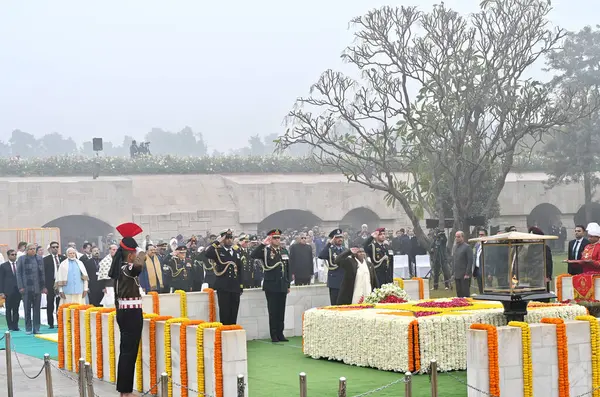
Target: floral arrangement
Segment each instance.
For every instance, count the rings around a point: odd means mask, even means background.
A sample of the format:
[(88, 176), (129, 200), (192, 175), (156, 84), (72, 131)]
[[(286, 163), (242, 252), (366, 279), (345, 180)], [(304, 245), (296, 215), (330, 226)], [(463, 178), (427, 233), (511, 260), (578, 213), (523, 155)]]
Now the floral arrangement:
[(244, 328), (238, 325), (224, 325), (216, 328), (214, 347), (214, 365), (215, 385), (216, 397), (223, 397), (223, 376), (222, 353), (222, 331), (240, 330)]
[(185, 291), (181, 290), (176, 290), (175, 293), (179, 294), (180, 298), (180, 316), (186, 318), (187, 318), (187, 296)]
[(529, 324), (524, 322), (510, 321), (507, 326), (517, 327), (521, 328), (522, 350), (523, 359), (522, 357), (523, 369), (523, 397), (533, 397), (533, 370), (532, 357), (531, 334)]
[(563, 304), (579, 305), (585, 307), (590, 315), (597, 318), (600, 317), (600, 301), (596, 300), (588, 299), (587, 300), (583, 299), (575, 299), (571, 300), (563, 301)]
[(157, 393), (157, 387), (156, 387), (158, 378), (157, 373), (157, 364), (156, 337), (156, 321), (166, 321), (172, 318), (171, 316), (157, 316), (150, 319), (149, 329), (149, 333), (150, 361), (150, 383), (152, 388), (150, 392), (154, 395), (158, 394)]
[(590, 325), (591, 352), (592, 354), (592, 390), (594, 391), (592, 395), (594, 397), (600, 397), (600, 339), (599, 341), (600, 333), (600, 326), (596, 317), (588, 315), (589, 316), (582, 316), (576, 317), (576, 320), (584, 321), (588, 321)]
[(57, 312), (58, 334), (58, 364), (60, 369), (65, 369), (65, 331), (64, 312), (71, 304), (63, 304), (58, 307)]
[(406, 291), (401, 288), (397, 284), (392, 283), (382, 285), (380, 288), (375, 289), (372, 293), (359, 302), (360, 303), (372, 304), (381, 303), (403, 303), (409, 301), (410, 299)]
[[(97, 337), (96, 342), (96, 357), (97, 377), (102, 380), (104, 376), (103, 357), (103, 337)], [(102, 326), (102, 313), (109, 313), (114, 312), (117, 310), (114, 308), (102, 308), (96, 312), (96, 335), (103, 335)]]
[(499, 368), (498, 349), (498, 342), (497, 329), (495, 326), (487, 324), (472, 324), (470, 329), (482, 330), (486, 331), (488, 340), (489, 380), (489, 393), (493, 396), (500, 396)]
[(415, 304), (413, 305), (417, 307), (430, 308), (462, 308), (474, 305), (468, 299), (464, 298), (451, 298), (449, 299), (443, 299), (431, 300)]
[[(172, 379), (172, 366), (171, 343), (171, 324), (176, 323), (184, 323), (190, 320), (184, 317), (180, 317), (178, 318), (173, 318), (166, 320), (165, 326), (164, 339), (165, 368), (169, 379)], [(168, 383), (168, 397), (172, 397), (173, 393), (173, 386), (171, 380)]]
[(215, 293), (214, 289), (210, 288), (206, 288), (201, 292), (205, 292), (208, 294), (209, 302), (209, 322), (213, 323), (216, 322), (216, 304)]
[(73, 371), (73, 362), (72, 339), (73, 341), (72, 325), (71, 310), (70, 305), (65, 305), (67, 306), (64, 311), (67, 317), (66, 322), (66, 355), (67, 353), (66, 367), (68, 371)]
[[(199, 325), (205, 322), (201, 320), (189, 320), (180, 324), (180, 369), (181, 391), (181, 397), (188, 397), (189, 393), (188, 386), (188, 381), (189, 377), (188, 373), (187, 356), (187, 334), (186, 330), (188, 326)], [(202, 353), (203, 356), (203, 350)]]
[[(86, 309), (84, 315), (85, 332), (86, 348), (86, 362), (91, 363), (92, 361), (92, 346), (91, 341), (92, 337), (91, 326), (91, 316), (92, 312), (96, 312), (102, 309), (101, 307), (93, 307), (93, 306)], [(96, 334), (101, 336), (101, 333)]]
[[(142, 341), (140, 341), (137, 358), (136, 359), (136, 364), (135, 368), (136, 374), (137, 390), (141, 392), (143, 389), (143, 367), (142, 354), (143, 356), (142, 347)], [(155, 313), (143, 313), (143, 319), (149, 319), (154, 318), (159, 316)]]
[(159, 296), (157, 292), (156, 291), (152, 291), (147, 294), (152, 296), (153, 309), (153, 313), (160, 315), (160, 305)]
[(423, 300), (424, 298), (424, 292), (425, 284), (423, 278), (417, 277), (413, 277), (412, 280), (417, 280), (419, 283), (419, 300)]
[(413, 320), (409, 325), (408, 344), (408, 350), (409, 372), (419, 372), (421, 368), (420, 356), (419, 335), (419, 328), (417, 320)]
[(198, 325), (196, 331), (197, 360), (197, 377), (198, 391), (201, 393), (205, 393), (204, 363), (204, 328), (218, 328), (223, 325), (219, 322), (205, 322)]
[(116, 310), (109, 313), (108, 324), (109, 363), (109, 381), (112, 383), (116, 383), (116, 363), (115, 340), (115, 328), (116, 314)]
[(543, 318), (540, 322), (548, 324), (554, 324), (556, 327), (557, 349), (558, 361), (558, 372), (559, 380), (558, 378), (559, 397), (569, 397), (570, 393), (570, 389), (568, 371), (568, 343), (565, 324), (563, 319), (557, 318)]
[(404, 289), (404, 279), (400, 278), (393, 278), (394, 283), (400, 287), (402, 289)]

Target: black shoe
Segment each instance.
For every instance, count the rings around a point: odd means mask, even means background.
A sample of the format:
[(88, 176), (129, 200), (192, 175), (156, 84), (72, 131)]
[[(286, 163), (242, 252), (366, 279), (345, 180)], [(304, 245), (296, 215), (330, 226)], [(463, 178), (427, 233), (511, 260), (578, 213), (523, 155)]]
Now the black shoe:
[(20, 328), (16, 327), (18, 328), (14, 328), (13, 331), (21, 331)]
[(282, 335), (278, 337), (278, 340), (281, 342), (287, 342), (290, 341), (286, 338), (285, 337), (285, 336)]
[(54, 325), (49, 325), (48, 329), (49, 328), (50, 329), (54, 329), (55, 328)]
[(279, 341), (279, 339), (277, 338), (272, 337), (271, 340), (273, 343), (278, 343)]

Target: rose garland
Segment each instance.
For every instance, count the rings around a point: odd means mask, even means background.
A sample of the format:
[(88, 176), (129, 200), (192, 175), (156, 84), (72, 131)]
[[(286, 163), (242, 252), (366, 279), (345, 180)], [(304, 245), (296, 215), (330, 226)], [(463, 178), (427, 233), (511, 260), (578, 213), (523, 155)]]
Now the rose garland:
[(104, 376), (103, 361), (103, 341), (102, 334), (103, 336), (102, 323), (102, 313), (110, 313), (115, 311), (115, 308), (100, 308), (96, 313), (96, 333), (97, 337), (96, 342), (96, 355), (97, 377), (102, 380)]
[(413, 277), (412, 280), (417, 280), (419, 283), (419, 300), (423, 300), (424, 298), (424, 281), (422, 278), (418, 277)]
[(157, 382), (157, 378), (156, 345), (156, 321), (164, 321), (168, 320), (172, 318), (171, 316), (157, 316), (150, 319), (149, 330), (150, 342), (150, 384), (152, 387), (151, 394), (155, 395), (157, 394), (157, 390), (156, 386)]
[(211, 288), (207, 288), (202, 291), (208, 293), (209, 303), (209, 322), (216, 322), (216, 308), (215, 293), (214, 289)]
[(596, 317), (587, 315), (589, 316), (580, 316), (576, 317), (576, 320), (583, 321), (588, 321), (590, 325), (591, 354), (592, 356), (592, 383), (593, 397), (600, 397), (600, 339), (599, 341), (600, 334), (600, 327), (598, 324), (598, 320)]
[(471, 324), (471, 329), (487, 331), (488, 347), (489, 373), (489, 394), (496, 396), (500, 396), (499, 366), (498, 351), (498, 339), (497, 330), (495, 326), (487, 324)]
[(419, 331), (418, 320), (414, 319), (409, 325), (408, 331), (408, 353), (409, 371), (414, 373), (415, 372), (419, 372), (421, 368), (420, 355), (419, 335)]
[(216, 397), (223, 397), (223, 376), (222, 353), (222, 331), (240, 330), (244, 328), (238, 325), (225, 325), (217, 328), (215, 333), (214, 356), (214, 365), (215, 383)]
[[(184, 323), (189, 320), (184, 317), (172, 318), (167, 320), (165, 324), (164, 339), (165, 366), (168, 379), (172, 379), (172, 366), (171, 343), (171, 324), (176, 323)], [(168, 397), (172, 397), (172, 383), (170, 380), (168, 383)]]
[(154, 314), (160, 315), (160, 305), (159, 296), (157, 292), (156, 291), (152, 291), (147, 294), (152, 296), (153, 310)]
[(112, 383), (116, 383), (116, 364), (115, 341), (115, 326), (116, 309), (114, 312), (110, 312), (108, 318), (108, 326), (109, 360), (109, 381)]
[(393, 278), (393, 280), (401, 289), (405, 289), (404, 286), (404, 280), (401, 278)]
[[(92, 312), (96, 312), (102, 309), (101, 307), (90, 307), (85, 310), (84, 317), (85, 330), (86, 350), (86, 362), (92, 363), (92, 354), (91, 341), (92, 337), (91, 326), (91, 316)], [(101, 336), (101, 332), (96, 335)]]
[(188, 320), (180, 325), (180, 370), (181, 392), (181, 397), (188, 397), (188, 382), (189, 380), (187, 362), (187, 336), (186, 327), (193, 325), (199, 325), (205, 322), (202, 320)]
[(558, 360), (559, 384), (559, 397), (569, 397), (570, 393), (570, 388), (568, 374), (568, 344), (566, 332), (566, 327), (563, 320), (559, 318), (542, 318), (540, 323), (553, 324), (556, 326), (557, 349)]
[(64, 310), (68, 308), (72, 304), (63, 304), (58, 307), (57, 312), (58, 334), (58, 356), (59, 368), (65, 369), (65, 333), (64, 314)]
[(556, 291), (557, 299), (560, 303), (561, 302), (563, 301), (563, 288), (562, 279), (566, 277), (573, 277), (569, 274), (562, 274), (557, 276), (556, 277)]
[(532, 358), (531, 335), (529, 324), (524, 322), (510, 321), (507, 326), (517, 327), (521, 328), (523, 363), (523, 397), (533, 397), (533, 371)]
[(180, 316), (183, 318), (187, 318), (187, 296), (185, 291), (181, 290), (177, 290), (174, 292), (180, 295)]
[(196, 342), (197, 350), (196, 354), (197, 364), (197, 377), (198, 391), (201, 393), (206, 393), (205, 387), (204, 366), (204, 328), (217, 328), (223, 325), (219, 322), (205, 322), (198, 325), (196, 331)]

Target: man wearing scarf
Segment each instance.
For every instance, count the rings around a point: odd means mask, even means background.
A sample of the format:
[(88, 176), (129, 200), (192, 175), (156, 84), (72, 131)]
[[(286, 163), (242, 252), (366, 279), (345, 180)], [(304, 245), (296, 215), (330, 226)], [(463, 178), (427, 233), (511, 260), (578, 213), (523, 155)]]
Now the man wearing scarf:
[(113, 259), (109, 277), (115, 281), (115, 305), (117, 309), (116, 318), (120, 332), (120, 351), (118, 363), (116, 388), (121, 397), (133, 397), (133, 385), (136, 361), (142, 332), (143, 322), (141, 291), (138, 277), (142, 270), (145, 260), (145, 253), (139, 247), (134, 237), (142, 232), (141, 228), (133, 223), (125, 223), (116, 228), (123, 237)]
[[(164, 290), (163, 275), (161, 264), (158, 255), (156, 255), (156, 248), (153, 244), (149, 244), (146, 249), (147, 255), (146, 253), (145, 267), (143, 273), (146, 273), (144, 278), (146, 279), (147, 285), (145, 286), (146, 292), (154, 291), (161, 294)], [(142, 279), (142, 276), (139, 277)]]

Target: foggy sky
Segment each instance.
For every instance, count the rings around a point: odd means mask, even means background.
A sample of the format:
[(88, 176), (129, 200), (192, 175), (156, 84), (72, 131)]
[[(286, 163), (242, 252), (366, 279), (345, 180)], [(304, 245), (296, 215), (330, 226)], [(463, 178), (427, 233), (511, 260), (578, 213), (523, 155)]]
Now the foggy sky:
[[(327, 67), (345, 71), (352, 70), (339, 59), (340, 52), (353, 40), (347, 25), (350, 19), (382, 5), (418, 5), (424, 11), (440, 1), (420, 0), (388, 2), (380, 0), (245, 0), (106, 0), (102, 1), (60, 0), (1, 0), (0, 5), (0, 140), (7, 141), (12, 130), (19, 128), (36, 136), (55, 131), (74, 138), (78, 144), (93, 137), (101, 137), (120, 144), (125, 134), (140, 139), (153, 127), (177, 131), (188, 125), (204, 134), (210, 148), (222, 151), (245, 146), (249, 135), (282, 133), (282, 120), (298, 96), (306, 95), (311, 85)], [(586, 25), (597, 23), (600, 15), (600, 0), (554, 0), (553, 22), (568, 30), (578, 30)], [(465, 13), (476, 11), (480, 0), (445, 0), (448, 6)]]

